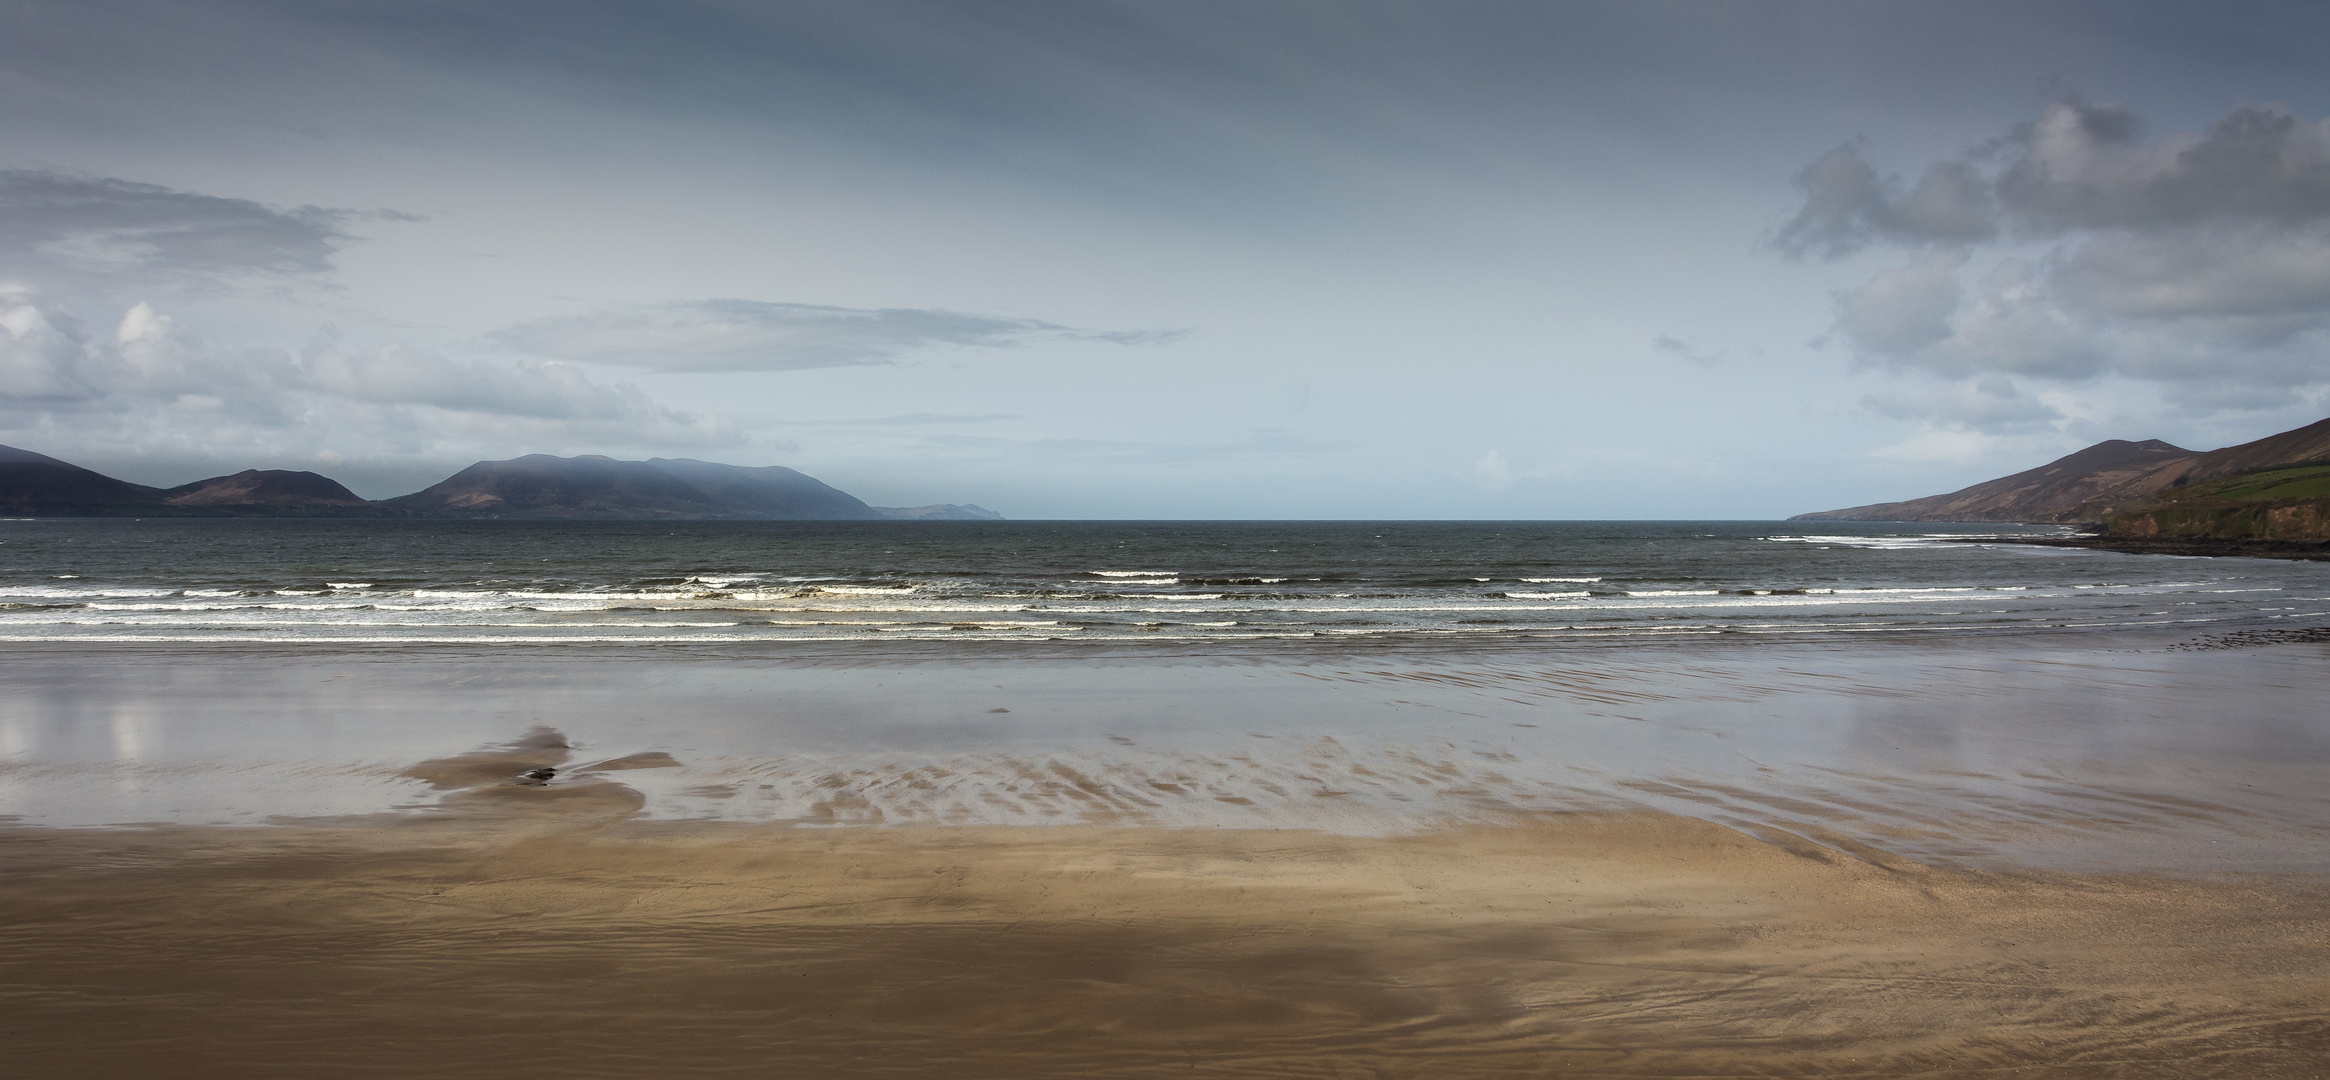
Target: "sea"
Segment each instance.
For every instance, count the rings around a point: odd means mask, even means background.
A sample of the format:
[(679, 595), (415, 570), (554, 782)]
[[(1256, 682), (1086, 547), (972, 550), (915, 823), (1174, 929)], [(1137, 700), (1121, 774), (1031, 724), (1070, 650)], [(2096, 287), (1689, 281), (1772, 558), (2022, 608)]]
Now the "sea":
[(2330, 563), (2148, 556), (2012, 543), (2017, 538), (2063, 535), (2059, 527), (1814, 522), (539, 522), (0, 519), (0, 642), (316, 644), (619, 645), (912, 642), (931, 649), (990, 642), (1216, 645), (1375, 640), (1461, 643), (2151, 628), (2165, 632), (2298, 622), (2330, 615)]
[(1984, 867), (2059, 866), (2199, 872), (2321, 866), (2330, 846), (2330, 725), (2320, 707), (2330, 640), (2330, 563), (2137, 555), (2023, 543), (2061, 528), (1822, 522), (503, 522), (53, 519), (0, 521), (0, 826), (246, 825), (458, 814), (481, 793), (439, 787), (428, 764), (483, 755), (511, 774), (485, 794), (521, 794), (522, 768), (556, 766), (546, 791), (610, 797), (638, 819), (859, 827), (1072, 824), (1390, 832), (1640, 808), (1705, 818), (1787, 846)]

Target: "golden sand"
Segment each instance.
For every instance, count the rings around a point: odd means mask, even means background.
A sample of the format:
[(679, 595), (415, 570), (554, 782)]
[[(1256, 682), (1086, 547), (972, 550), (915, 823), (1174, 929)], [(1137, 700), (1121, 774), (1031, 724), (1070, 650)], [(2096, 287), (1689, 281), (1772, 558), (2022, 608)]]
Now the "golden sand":
[(0, 1071), (20, 1077), (527, 1076), (1017, 1077), (2176, 1076), (2307, 1077), (2330, 1074), (2330, 886), (2311, 878), (2167, 878), (1981, 873), (1767, 844), (1706, 822), (1655, 814), (1561, 814), (1526, 823), (1373, 839), (1306, 832), (1064, 827), (833, 829), (636, 822), (629, 790), (613, 783), (520, 787), (474, 787), (437, 816), (262, 828), (0, 832)]

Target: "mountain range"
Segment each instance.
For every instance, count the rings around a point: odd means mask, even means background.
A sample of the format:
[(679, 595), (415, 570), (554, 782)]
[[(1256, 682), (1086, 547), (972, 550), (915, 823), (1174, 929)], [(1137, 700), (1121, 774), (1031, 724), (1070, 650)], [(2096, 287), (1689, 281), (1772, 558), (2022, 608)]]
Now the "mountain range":
[(381, 501), (364, 500), (331, 478), (305, 471), (249, 470), (165, 489), (126, 482), (35, 452), (0, 445), (0, 516), (99, 516), (679, 520), (1000, 520), (1002, 516), (974, 505), (946, 504), (907, 508), (875, 507), (795, 470), (782, 467), (747, 467), (685, 459), (623, 461), (601, 456), (530, 455), (508, 460), (479, 462), (422, 491)]
[(2160, 441), (2105, 441), (2036, 468), (1945, 494), (1800, 515), (1794, 521), (2034, 522), (2099, 525), (2115, 536), (2219, 538), (2302, 541), (2330, 538), (2330, 418), (2247, 443), (2206, 452), (2191, 451)]

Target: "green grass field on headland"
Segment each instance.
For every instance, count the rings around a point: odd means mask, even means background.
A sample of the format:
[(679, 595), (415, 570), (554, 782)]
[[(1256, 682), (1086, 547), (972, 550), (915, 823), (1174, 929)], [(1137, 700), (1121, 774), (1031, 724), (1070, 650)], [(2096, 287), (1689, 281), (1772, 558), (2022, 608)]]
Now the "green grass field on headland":
[(2113, 537), (2161, 537), (2303, 541), (2330, 540), (2330, 462), (2315, 462), (2240, 473), (2169, 491), (2152, 500), (2111, 517), (2106, 532)]

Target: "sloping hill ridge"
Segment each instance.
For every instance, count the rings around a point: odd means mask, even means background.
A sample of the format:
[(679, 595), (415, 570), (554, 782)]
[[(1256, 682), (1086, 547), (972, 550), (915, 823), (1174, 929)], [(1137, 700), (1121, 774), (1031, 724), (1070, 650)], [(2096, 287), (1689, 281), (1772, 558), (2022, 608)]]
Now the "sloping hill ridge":
[(717, 518), (731, 516), (709, 495), (683, 479), (649, 463), (589, 455), (567, 458), (536, 454), (508, 460), (479, 462), (422, 491), (384, 501), (391, 507), (431, 517), (548, 518)]
[(2172, 481), (2165, 476), (2152, 486), (2154, 475), (2191, 463), (2198, 454), (2155, 439), (2139, 442), (2108, 440), (2033, 469), (1942, 495), (1799, 515), (1788, 520), (1975, 522), (2094, 522), (2119, 501), (2134, 501)]
[(338, 482), (314, 472), (277, 470), (246, 470), (240, 473), (198, 481), (162, 492), (162, 502), (169, 507), (208, 508), (232, 513), (271, 516), (393, 516), (397, 512), (359, 497)]
[(695, 486), (728, 512), (762, 514), (771, 518), (835, 520), (880, 518), (886, 515), (856, 498), (797, 471), (780, 466), (745, 467), (685, 459), (654, 458), (646, 463)]
[(105, 514), (127, 506), (158, 505), (165, 494), (159, 489), (128, 483), (38, 453), (0, 445), (0, 515), (80, 515)]
[(775, 466), (755, 468), (683, 459), (624, 461), (597, 455), (563, 458), (550, 455), (530, 455), (514, 459), (480, 462), (421, 492), (386, 500), (387, 506), (429, 517), (594, 519), (878, 520), (887, 516), (852, 496), (794, 470)]
[(1791, 520), (2107, 523), (2111, 535), (2298, 541), (2330, 539), (2330, 503), (2312, 490), (2316, 466), (2330, 467), (2330, 418), (2304, 427), (2200, 454), (2154, 440), (2135, 443), (2112, 439), (2037, 468), (1939, 496), (1801, 515)]
[(2188, 484), (2264, 469), (2299, 464), (2330, 463), (2330, 417), (2304, 427), (2199, 455), (2192, 468), (2177, 477)]

